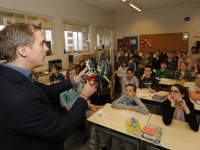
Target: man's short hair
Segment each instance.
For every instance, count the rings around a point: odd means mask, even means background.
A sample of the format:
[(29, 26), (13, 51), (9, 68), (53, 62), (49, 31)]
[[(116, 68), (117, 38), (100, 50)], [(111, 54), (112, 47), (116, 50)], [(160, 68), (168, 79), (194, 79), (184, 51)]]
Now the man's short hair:
[(21, 45), (28, 46), (32, 47), (35, 40), (35, 36), (34, 35), (35, 31), (40, 30), (41, 30), (41, 27), (35, 25), (23, 23), (17, 23), (9, 25), (8, 25), (1, 30), (0, 33), (0, 52), (4, 58), (7, 62), (11, 62), (15, 60), (17, 56), (16, 53), (17, 48)]

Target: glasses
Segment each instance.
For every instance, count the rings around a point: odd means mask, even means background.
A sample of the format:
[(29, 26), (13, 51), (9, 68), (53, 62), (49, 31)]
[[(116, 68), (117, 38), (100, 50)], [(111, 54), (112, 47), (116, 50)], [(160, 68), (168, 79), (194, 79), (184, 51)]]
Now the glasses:
[(171, 95), (172, 93), (176, 94), (180, 93), (180, 92), (176, 90), (172, 91), (174, 90), (170, 90)]
[(143, 70), (146, 72), (150, 72), (152, 70)]
[(198, 77), (194, 78), (197, 80), (200, 80), (200, 78)]

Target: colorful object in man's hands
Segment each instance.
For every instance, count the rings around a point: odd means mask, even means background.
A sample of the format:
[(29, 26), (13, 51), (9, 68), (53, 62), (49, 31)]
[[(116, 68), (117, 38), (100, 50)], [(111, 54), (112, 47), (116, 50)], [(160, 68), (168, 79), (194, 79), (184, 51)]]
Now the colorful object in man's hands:
[(97, 66), (97, 63), (95, 57), (89, 57), (91, 58), (87, 61), (86, 62), (86, 66), (88, 69), (86, 73), (85, 74), (81, 79), (82, 81), (86, 83), (88, 81), (91, 87), (92, 86), (96, 86), (97, 88), (96, 94), (103, 94), (107, 92), (109, 88), (109, 84), (111, 84), (110, 79), (109, 81), (110, 75), (110, 70), (111, 72), (110, 65), (110, 61), (109, 63), (108, 59), (102, 58), (102, 62), (100, 66)]

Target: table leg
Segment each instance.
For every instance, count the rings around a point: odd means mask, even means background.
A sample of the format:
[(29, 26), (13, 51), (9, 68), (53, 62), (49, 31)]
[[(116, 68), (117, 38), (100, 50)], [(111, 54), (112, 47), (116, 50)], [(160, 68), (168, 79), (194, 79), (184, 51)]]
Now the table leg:
[(95, 132), (95, 150), (99, 150), (99, 145), (98, 132), (96, 124), (94, 124)]

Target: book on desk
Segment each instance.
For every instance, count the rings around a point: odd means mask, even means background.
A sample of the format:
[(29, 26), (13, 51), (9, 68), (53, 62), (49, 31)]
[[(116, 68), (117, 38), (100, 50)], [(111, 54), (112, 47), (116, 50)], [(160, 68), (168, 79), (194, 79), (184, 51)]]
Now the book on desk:
[(153, 124), (147, 123), (146, 123), (144, 127), (142, 129), (141, 139), (142, 139), (148, 142), (152, 143), (156, 145), (163, 146), (165, 131), (165, 129), (164, 128)]
[(126, 124), (127, 132), (134, 135), (139, 136), (141, 135), (141, 128), (138, 120), (136, 118), (135, 121), (135, 125), (133, 125), (132, 118), (130, 119), (126, 119)]
[(159, 101), (165, 100), (166, 96), (167, 95), (159, 95), (155, 94), (152, 98), (152, 100), (161, 100)]

